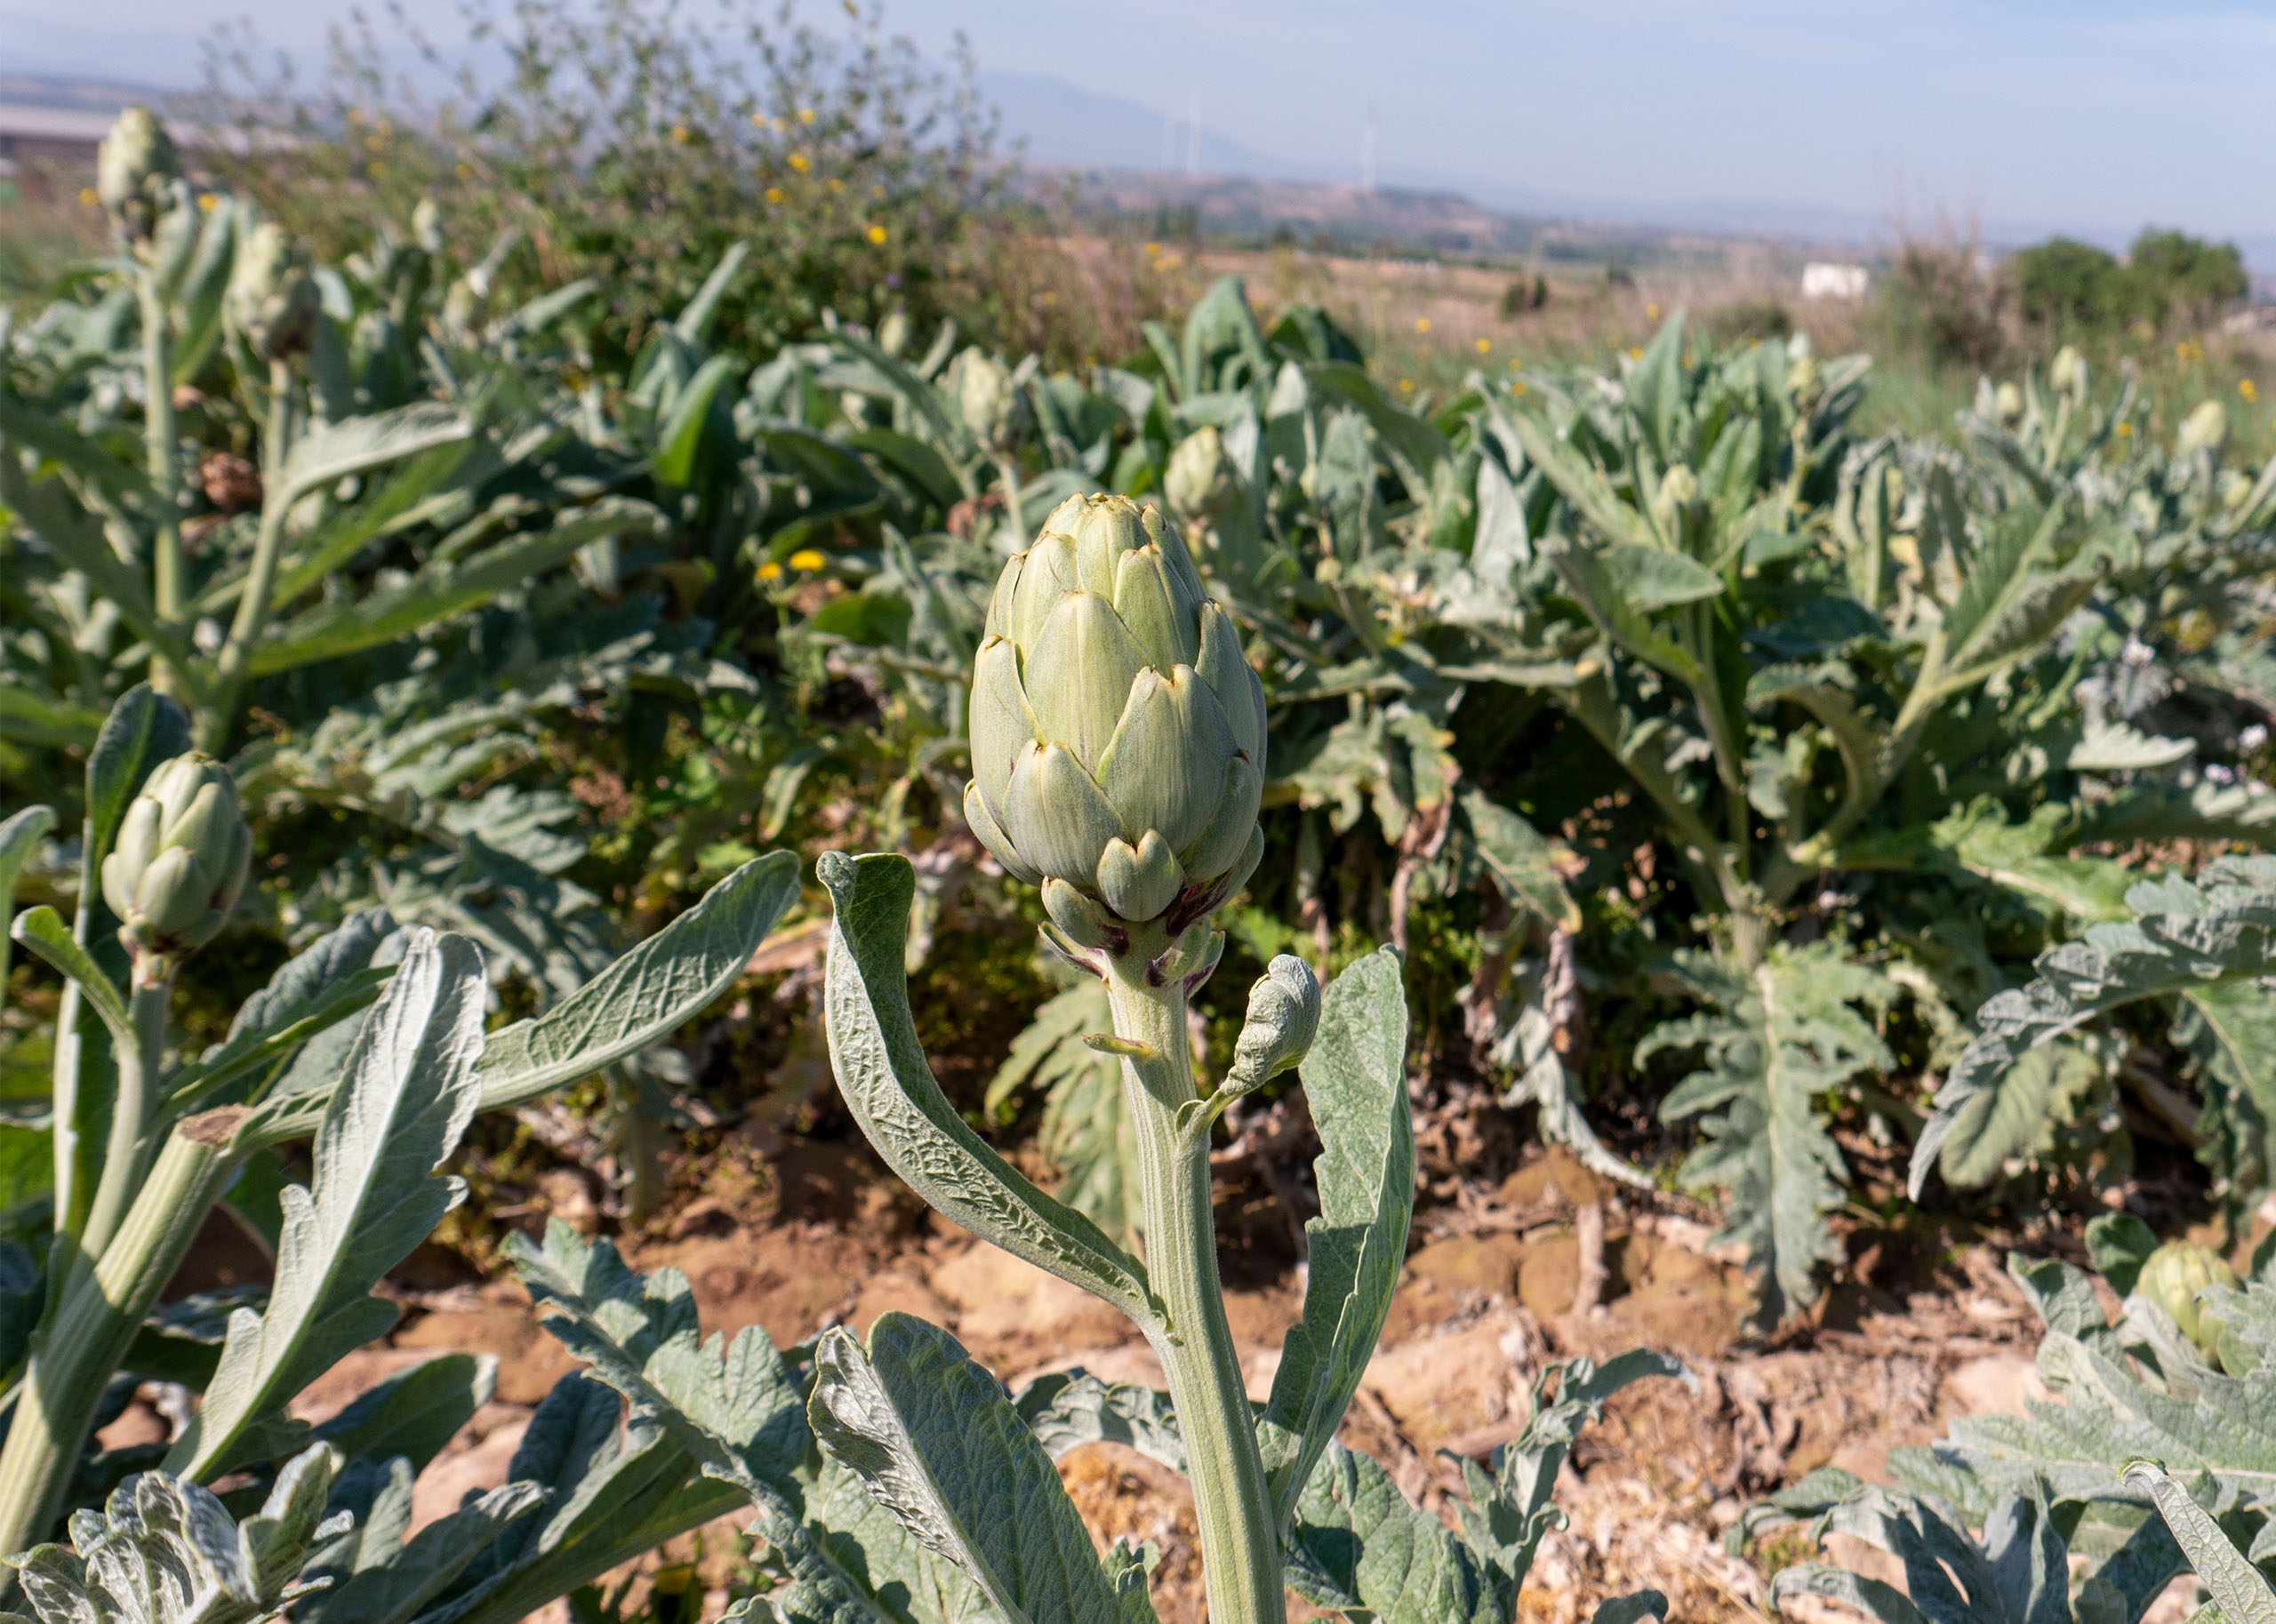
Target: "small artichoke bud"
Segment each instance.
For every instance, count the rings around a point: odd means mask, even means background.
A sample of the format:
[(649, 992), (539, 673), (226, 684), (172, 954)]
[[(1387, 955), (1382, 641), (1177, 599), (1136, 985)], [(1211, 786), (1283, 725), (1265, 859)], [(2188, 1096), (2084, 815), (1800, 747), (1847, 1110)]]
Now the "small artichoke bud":
[(154, 771), (122, 820), (114, 849), (104, 860), (100, 876), (105, 900), (121, 921), (120, 939), (132, 953), (173, 956), (193, 950), (212, 939), (234, 907), (247, 878), (252, 839), (243, 818), (234, 779), (220, 763), (195, 752), (171, 759)]
[(2192, 410), (2181, 423), (2176, 436), (2176, 452), (2185, 456), (2201, 452), (2216, 452), (2224, 445), (2228, 434), (2227, 412), (2220, 401), (2208, 398)]
[(266, 220), (255, 228), (238, 247), (227, 290), (226, 307), (230, 323), (259, 356), (268, 361), (284, 360), (304, 350), (310, 341), (320, 308), (318, 293), (291, 235), (278, 223)]
[(2182, 1333), (2208, 1353), (2215, 1350), (2225, 1324), (2221, 1317), (2199, 1300), (2200, 1291), (2215, 1284), (2234, 1288), (2240, 1282), (2228, 1264), (2209, 1247), (2171, 1242), (2155, 1249), (2144, 1263), (2135, 1290), (2166, 1310)]
[(2088, 392), (2088, 371), (2085, 359), (2073, 346), (2064, 345), (2057, 353), (2050, 365), (2049, 376), (2052, 386), (2060, 396), (2074, 400), (2083, 398)]
[(1012, 371), (983, 351), (974, 348), (963, 354), (958, 382), (958, 406), (966, 426), (987, 449), (1001, 456), (1014, 448), (1025, 434), (1030, 413), (1024, 392), (1014, 386)]
[(1008, 872), (1031, 884), (1054, 878), (1095, 908), (1108, 926), (1159, 920), (1173, 937), (1213, 911), (1246, 880), (1262, 853), (1257, 819), (1265, 748), (1263, 692), (1229, 617), (1205, 592), (1184, 544), (1156, 511), (1118, 496), (1071, 497), (1051, 514), (1034, 546), (1006, 563), (995, 590), (975, 667), (969, 716), (974, 774), (964, 802), (966, 822)]
[(410, 222), (413, 238), (421, 251), (430, 255), (440, 254), (445, 246), (442, 212), (433, 197), (423, 197), (414, 205)]
[(2022, 421), (2025, 410), (2025, 401), (2022, 388), (2010, 380), (2000, 384), (1994, 393), (1994, 409), (1997, 419), (2003, 426), (2011, 427)]
[(148, 108), (138, 105), (124, 108), (98, 149), (96, 194), (116, 229), (131, 243), (147, 242), (159, 214), (164, 211), (166, 194), (182, 173), (178, 151), (165, 126)]
[(887, 355), (898, 357), (905, 352), (912, 337), (913, 326), (911, 319), (904, 308), (897, 307), (884, 318), (878, 330), (877, 338), (879, 348)]
[(2242, 508), (2252, 492), (2255, 482), (2241, 470), (2231, 469), (2224, 475), (2219, 489), (2221, 503), (2225, 511), (2235, 512)]
[(1191, 527), (1214, 526), (1230, 512), (1239, 494), (1236, 472), (1223, 452), (1222, 436), (1215, 426), (1205, 426), (1186, 437), (1174, 451), (1164, 475), (1163, 490), (1171, 511), (1180, 523)]
[(1228, 1091), (1248, 1093), (1302, 1061), (1316, 1036), (1321, 1007), (1321, 990), (1308, 964), (1293, 956), (1282, 955), (1272, 958), (1266, 973), (1252, 985), (1246, 1016), (1226, 1084)]
[(1663, 476), (1658, 493), (1653, 504), (1654, 515), (1663, 529), (1671, 533), (1679, 531), (1683, 513), (1698, 496), (1699, 485), (1695, 474), (1685, 464), (1678, 463), (1671, 466)]

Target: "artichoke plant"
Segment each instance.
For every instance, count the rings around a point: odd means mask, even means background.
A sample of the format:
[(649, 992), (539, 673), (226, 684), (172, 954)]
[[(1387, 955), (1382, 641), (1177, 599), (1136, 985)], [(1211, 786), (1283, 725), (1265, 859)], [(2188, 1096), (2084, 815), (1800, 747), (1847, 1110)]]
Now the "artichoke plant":
[(1156, 511), (1119, 496), (1071, 497), (1051, 514), (1034, 546), (1007, 562), (996, 586), (975, 668), (970, 720), (974, 770), (964, 808), (974, 831), (1010, 874), (1042, 887), (1063, 948), (1094, 949), (1131, 925), (1159, 920), (1174, 938), (1244, 884), (1263, 851), (1257, 819), (1264, 756), (1264, 695), (1228, 614), (1206, 596), (1183, 543)]
[(316, 285), (302, 262), (302, 255), (290, 233), (276, 221), (264, 221), (254, 228), (237, 251), (227, 290), (226, 308), (230, 324), (260, 359), (273, 363), (285, 359), (308, 348), (321, 308)]
[(194, 751), (171, 759), (155, 770), (124, 816), (115, 848), (102, 862), (103, 898), (121, 922), (120, 939), (132, 953), (173, 958), (209, 942), (235, 905), (247, 877), (252, 844), (234, 780), (222, 764)]
[(2235, 1289), (2239, 1284), (2236, 1274), (2217, 1252), (2208, 1247), (2176, 1242), (2160, 1245), (2144, 1260), (2135, 1290), (2164, 1309), (2182, 1333), (2208, 1355), (2218, 1356), (2224, 1321), (2200, 1302), (2200, 1293), (2213, 1284)]

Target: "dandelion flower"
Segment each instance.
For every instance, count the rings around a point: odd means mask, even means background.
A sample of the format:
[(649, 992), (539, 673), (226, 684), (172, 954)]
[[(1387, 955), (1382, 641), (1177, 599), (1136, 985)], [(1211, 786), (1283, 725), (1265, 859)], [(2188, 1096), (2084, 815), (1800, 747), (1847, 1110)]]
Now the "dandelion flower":
[(1631, 347), (1627, 351), (1628, 357), (1632, 361), (1640, 360), (1643, 353), (1640, 348)]
[(2259, 391), (2256, 383), (2250, 377), (2239, 380), (2237, 391), (2247, 404), (2252, 404), (2257, 402)]
[(1657, 321), (1661, 314), (1661, 307), (1655, 303), (1647, 303), (1646, 309), (1647, 319)]
[(778, 204), (785, 201), (785, 195), (781, 188), (775, 187), (770, 187), (765, 189), (765, 196), (766, 203)]
[(1431, 330), (1431, 323), (1429, 317), (1418, 317), (1414, 323), (1414, 332), (1419, 334), (1428, 334)]
[(793, 152), (789, 156), (788, 162), (793, 170), (801, 173), (806, 172), (811, 167), (811, 161), (804, 152)]
[(1492, 347), (1490, 339), (1480, 337), (1475, 340), (1475, 350), (1480, 355), (1489, 354)]
[(814, 123), (817, 116), (815, 110), (811, 108), (802, 108), (797, 110), (797, 116), (800, 123), (810, 125)]
[(760, 564), (757, 572), (758, 578), (764, 581), (773, 581), (780, 579), (783, 572), (781, 564), (770, 560)]
[(880, 224), (873, 224), (868, 228), (867, 234), (868, 239), (872, 244), (882, 245), (886, 242), (888, 235), (886, 228)]
[(805, 572), (818, 571), (825, 566), (827, 560), (821, 551), (812, 548), (802, 548), (790, 555), (788, 562), (792, 568)]

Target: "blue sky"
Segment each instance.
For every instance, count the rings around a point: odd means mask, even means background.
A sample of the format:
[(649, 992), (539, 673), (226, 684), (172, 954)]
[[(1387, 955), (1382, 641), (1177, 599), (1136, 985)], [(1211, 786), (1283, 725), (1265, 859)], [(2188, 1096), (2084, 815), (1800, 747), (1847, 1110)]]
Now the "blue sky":
[[(1031, 155), (1043, 160), (1086, 124), (1085, 93), (1182, 115), (1197, 100), (1214, 150), (1295, 176), (1358, 178), (1362, 127), (1374, 108), (1381, 180), (1459, 186), (1491, 201), (1660, 207), (1729, 202), (1825, 210), (1863, 220), (1982, 220), (1996, 236), (2065, 228), (2121, 238), (2149, 220), (2276, 245), (2276, 4), (1958, 0), (1748, 0), (1684, 4), (1667, 0), (1407, 0), (1399, 5), (1347, 0), (888, 0), (887, 24), (937, 52), (961, 28), (990, 73), (1063, 81), (1068, 117), (1037, 131)], [(247, 15), (270, 43), (310, 51), (342, 7), (309, 0), (0, 0), (0, 63), (31, 70), (185, 78), (194, 72), (196, 36), (223, 19)], [(454, 9), (444, 0), (408, 0), (412, 13), (445, 33)]]

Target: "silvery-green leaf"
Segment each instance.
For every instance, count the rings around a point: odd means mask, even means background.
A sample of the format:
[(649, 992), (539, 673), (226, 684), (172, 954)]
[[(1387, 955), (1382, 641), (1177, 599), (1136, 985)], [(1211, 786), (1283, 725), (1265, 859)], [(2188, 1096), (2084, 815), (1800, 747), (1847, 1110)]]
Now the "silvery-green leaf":
[(749, 1326), (732, 1340), (701, 1338), (693, 1295), (680, 1272), (667, 1268), (643, 1278), (628, 1269), (608, 1241), (586, 1242), (557, 1220), (549, 1224), (542, 1247), (510, 1236), (507, 1251), (523, 1282), (547, 1316), (547, 1328), (627, 1401), (632, 1423), (668, 1433), (699, 1472), (736, 1490), (758, 1513), (757, 1529), (781, 1556), (794, 1579), (866, 1619), (878, 1616), (864, 1590), (834, 1561), (805, 1522), (801, 1467), (811, 1440), (797, 1380), (762, 1329)]
[(2029, 1050), (2051, 1043), (2108, 1010), (2138, 999), (2176, 993), (2212, 992), (2220, 985), (2276, 975), (2276, 858), (2220, 859), (2192, 883), (2136, 887), (2127, 897), (2134, 919), (2089, 925), (2080, 939), (2062, 943), (2039, 956), (2032, 983), (1995, 995), (1976, 1012), (1977, 1035), (1938, 1089), (1932, 1115), (1914, 1148), (1910, 1187), (1916, 1198), (1970, 1100), (2000, 1082)]
[(203, 1476), (234, 1464), (245, 1433), (285, 1406), (309, 1381), (394, 1323), (396, 1307), (366, 1294), (373, 1284), (425, 1238), (462, 1191), (455, 1180), (435, 1177), (476, 1108), (486, 985), (477, 951), (462, 938), (421, 932), (361, 1031), (344, 1079), (327, 1109), (314, 1147), (313, 1192), (291, 1186), (284, 1192), (285, 1220), (271, 1295), (265, 1313), (237, 1312), (205, 1405), (169, 1452), (169, 1467), (187, 1476)]
[[(55, 823), (54, 812), (44, 805), (24, 807), (0, 823), (0, 916), (13, 917), (15, 884), (20, 869)], [(0, 932), (0, 1007), (4, 1007), (11, 938)]]
[(419, 402), (377, 413), (350, 416), (317, 429), (297, 442), (271, 483), (268, 500), (289, 508), (303, 496), (343, 479), (463, 438), (473, 433), (473, 426), (457, 408), (437, 402)]
[(1486, 1564), (1434, 1516), (1409, 1504), (1382, 1465), (1331, 1440), (1298, 1499), (1286, 1548), (1289, 1587), (1315, 1604), (1340, 1612), (1372, 1614), (1386, 1624), (1506, 1624), (1515, 1602)]
[(1911, 1604), (1903, 1591), (1886, 1582), (1821, 1564), (1804, 1564), (1783, 1569), (1774, 1576), (1769, 1598), (1773, 1609), (1784, 1616), (1784, 1603), (1788, 1597), (1799, 1596), (1838, 1601), (1857, 1609), (1879, 1624), (1932, 1624), (1932, 1620)]
[(330, 1444), (344, 1460), (406, 1459), (414, 1471), (423, 1469), (491, 1398), (495, 1389), (497, 1362), (495, 1356), (453, 1353), (437, 1356), (395, 1375), (364, 1393), (314, 1430), (317, 1440)]
[(1080, 1369), (1042, 1375), (1023, 1388), (1014, 1401), (1015, 1409), (1054, 1462), (1083, 1444), (1105, 1441), (1126, 1446), (1182, 1475), (1189, 1470), (1184, 1441), (1166, 1393), (1130, 1384), (1109, 1384)]
[(132, 1476), (113, 1492), (101, 1510), (82, 1509), (70, 1519), (71, 1546), (46, 1545), (1, 1560), (19, 1572), (25, 1596), (41, 1624), (255, 1624), (321, 1587), (300, 1580), (311, 1548), (340, 1530), (324, 1516), (337, 1461), (321, 1444), (284, 1464), (260, 1508), (240, 1523), (202, 1485), (156, 1471)]
[(314, 1037), (351, 1019), (375, 1001), (403, 948), (393, 918), (381, 908), (357, 912), (282, 966), (266, 986), (242, 1004), (225, 1039), (169, 1078), (168, 1099), (172, 1108), (184, 1109), (244, 1075), (283, 1061)]
[(2213, 1519), (2171, 1476), (2152, 1462), (2137, 1461), (2128, 1466), (2128, 1483), (2146, 1488), (2176, 1539), (2225, 1617), (2234, 1624), (2276, 1624), (2276, 1591)]
[(974, 1364), (946, 1331), (890, 1311), (872, 1326), (867, 1350), (842, 1327), (827, 1332), (816, 1349), (816, 1384), (807, 1412), (817, 1438), (925, 1548), (955, 1563), (978, 1585), (1006, 1624), (1120, 1624), (1123, 1611), (1092, 1549), (1089, 1535), (1046, 1454), (991, 1375)]
[(817, 876), (831, 895), (835, 909), (825, 978), (825, 1011), (830, 1054), (839, 1090), (872, 1146), (905, 1181), (934, 1207), (991, 1243), (1102, 1298), (1145, 1328), (1159, 1323), (1142, 1267), (1081, 1213), (1045, 1195), (975, 1135), (941, 1092), (918, 1043), (908, 1000), (903, 942), (916, 881), (907, 860), (882, 854), (854, 859), (828, 852), (817, 862)]
[(1309, 1278), (1302, 1318), (1288, 1332), (1258, 1436), (1270, 1490), (1284, 1528), (1320, 1453), (1333, 1436), (1376, 1344), (1403, 1260), (1414, 1194), (1414, 1148), (1405, 1068), (1407, 1016), (1398, 954), (1387, 948), (1348, 968), (1325, 990), (1317, 1036), (1300, 1069), (1323, 1148), (1315, 1170), (1323, 1211), (1308, 1223)]
[(1665, 1620), (1669, 1604), (1663, 1594), (1647, 1589), (1623, 1596), (1608, 1598), (1599, 1605), (1591, 1616), (1591, 1624), (1637, 1624), (1644, 1619)]

